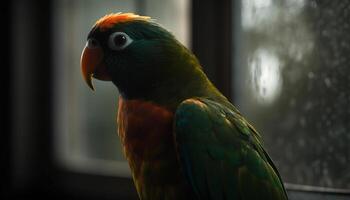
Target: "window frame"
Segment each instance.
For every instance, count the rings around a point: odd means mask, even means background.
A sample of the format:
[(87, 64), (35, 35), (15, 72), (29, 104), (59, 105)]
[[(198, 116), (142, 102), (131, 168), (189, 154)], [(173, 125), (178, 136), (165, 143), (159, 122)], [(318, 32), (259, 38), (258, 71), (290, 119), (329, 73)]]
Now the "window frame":
[(192, 0), (192, 49), (194, 53), (198, 58), (204, 70), (209, 78), (224, 95), (230, 99), (231, 99), (231, 72), (233, 49), (233, 16), (232, 11), (236, 5), (231, 0), (219, 1), (208, 1)]
[(5, 170), (9, 175), (6, 182), (8, 182), (4, 196), (8, 198), (34, 198), (43, 197), (51, 199), (61, 198), (80, 199), (138, 199), (133, 183), (130, 178), (116, 177), (110, 177), (101, 175), (81, 173), (68, 170), (60, 166), (55, 159), (53, 122), (54, 116), (54, 108), (52, 95), (53, 77), (53, 67), (52, 32), (52, 1), (30, 1), (16, 0), (9, 5), (11, 12), (11, 44), (12, 49), (10, 59), (13, 66), (11, 70), (10, 95), (11, 107), (9, 111), (11, 119), (8, 150), (10, 154), (8, 160), (10, 167)]

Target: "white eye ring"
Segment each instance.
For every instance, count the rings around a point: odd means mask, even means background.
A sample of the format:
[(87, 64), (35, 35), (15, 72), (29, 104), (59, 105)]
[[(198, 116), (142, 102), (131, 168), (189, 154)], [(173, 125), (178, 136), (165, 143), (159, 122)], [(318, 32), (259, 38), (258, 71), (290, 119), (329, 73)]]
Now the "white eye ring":
[(99, 46), (99, 42), (97, 40), (93, 38), (89, 38), (86, 43), (86, 47), (91, 48), (91, 49), (95, 48)]
[(134, 41), (125, 33), (123, 32), (114, 32), (109, 36), (108, 45), (110, 49), (115, 50), (120, 50), (124, 49)]

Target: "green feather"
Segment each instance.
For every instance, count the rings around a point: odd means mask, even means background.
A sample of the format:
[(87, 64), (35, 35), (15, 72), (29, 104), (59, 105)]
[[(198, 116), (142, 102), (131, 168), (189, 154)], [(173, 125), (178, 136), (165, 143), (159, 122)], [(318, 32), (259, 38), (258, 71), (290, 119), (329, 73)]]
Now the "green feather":
[(276, 200), (284, 200), (288, 199), (281, 179), (274, 165), (262, 147), (259, 134), (248, 123), (235, 109), (232, 105), (227, 102), (220, 103), (206, 98), (189, 99), (180, 104), (175, 113), (175, 137), (181, 162), (186, 175), (195, 191), (198, 199), (209, 200), (243, 199), (246, 200), (263, 199)]

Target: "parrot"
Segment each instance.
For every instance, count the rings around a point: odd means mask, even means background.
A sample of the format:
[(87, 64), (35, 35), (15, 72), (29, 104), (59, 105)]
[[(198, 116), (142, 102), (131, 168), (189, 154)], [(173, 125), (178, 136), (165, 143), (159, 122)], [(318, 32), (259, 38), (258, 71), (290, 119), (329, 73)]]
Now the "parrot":
[(94, 90), (93, 79), (112, 82), (118, 89), (117, 131), (122, 145), (122, 150), (129, 165), (132, 177), (139, 199), (146, 200), (287, 200), (288, 197), (279, 172), (263, 146), (262, 137), (252, 125), (247, 121), (233, 104), (214, 86), (205, 73), (199, 61), (193, 53), (176, 39), (173, 34), (149, 16), (144, 16), (132, 13), (112, 13), (104, 16), (96, 21), (88, 34), (86, 44), (82, 52), (80, 64), (83, 78), (90, 89)]

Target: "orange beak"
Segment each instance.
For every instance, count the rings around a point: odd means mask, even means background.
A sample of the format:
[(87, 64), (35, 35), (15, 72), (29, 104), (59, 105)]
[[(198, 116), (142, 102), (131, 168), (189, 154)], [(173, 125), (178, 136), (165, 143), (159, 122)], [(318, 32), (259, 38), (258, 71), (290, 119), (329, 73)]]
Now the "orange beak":
[(101, 48), (99, 47), (94, 48), (90, 48), (86, 46), (83, 50), (81, 58), (81, 62), (82, 74), (85, 81), (89, 87), (93, 90), (94, 90), (94, 88), (92, 82), (92, 77), (96, 78), (100, 80), (110, 81), (112, 79), (111, 78), (107, 71), (106, 67), (102, 61), (103, 59), (103, 53)]

